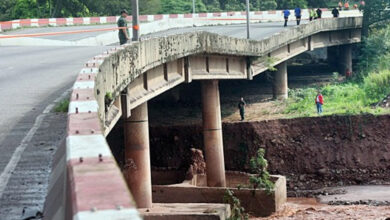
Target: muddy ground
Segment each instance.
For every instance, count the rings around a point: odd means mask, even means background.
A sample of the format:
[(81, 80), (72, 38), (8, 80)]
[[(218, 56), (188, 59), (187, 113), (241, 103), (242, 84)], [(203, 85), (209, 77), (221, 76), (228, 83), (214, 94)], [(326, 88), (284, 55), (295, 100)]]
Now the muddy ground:
[[(313, 190), (329, 186), (372, 184), (390, 184), (390, 115), (379, 116), (363, 115), (361, 116), (338, 116), (276, 120), (256, 122), (223, 123), (223, 132), (224, 150), (226, 169), (249, 172), (249, 160), (254, 156), (256, 151), (260, 148), (266, 149), (266, 157), (269, 163), (269, 173), (286, 175), (288, 183), (289, 196), (306, 196), (305, 193), (314, 194), (322, 194), (326, 192), (316, 191), (301, 192), (301, 190)], [(153, 167), (168, 167), (172, 169), (187, 169), (189, 165), (190, 148), (203, 149), (203, 139), (201, 125), (179, 125), (177, 126), (150, 126), (151, 161)], [(121, 126), (117, 126), (108, 138), (110, 145), (119, 161), (123, 161), (123, 139)]]

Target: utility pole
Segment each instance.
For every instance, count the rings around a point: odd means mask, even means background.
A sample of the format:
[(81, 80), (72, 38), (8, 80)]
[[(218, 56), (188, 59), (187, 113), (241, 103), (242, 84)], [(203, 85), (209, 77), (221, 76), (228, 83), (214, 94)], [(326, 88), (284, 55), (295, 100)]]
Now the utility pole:
[(196, 12), (196, 2), (195, 1), (197, 0), (193, 0), (193, 14), (197, 13)]
[(249, 0), (246, 0), (246, 12), (247, 16), (246, 14), (247, 18), (247, 39), (250, 39), (250, 9)]
[(139, 39), (139, 28), (140, 30), (139, 23), (139, 7), (138, 0), (132, 0), (132, 20), (133, 32), (133, 36), (132, 41), (138, 41)]

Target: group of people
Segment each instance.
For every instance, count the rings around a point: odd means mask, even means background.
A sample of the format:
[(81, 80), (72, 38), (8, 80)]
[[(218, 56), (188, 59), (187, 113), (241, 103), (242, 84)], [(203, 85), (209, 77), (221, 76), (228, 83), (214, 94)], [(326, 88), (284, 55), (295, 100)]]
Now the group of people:
[[(344, 5), (342, 2), (339, 2), (339, 7), (334, 7), (332, 11), (332, 14), (334, 18), (338, 18), (340, 14), (340, 10), (344, 10), (342, 9), (348, 10), (349, 8), (349, 3), (347, 0)], [(317, 19), (321, 19), (322, 17), (322, 11), (319, 7), (318, 9), (309, 9), (309, 20), (311, 21)], [(298, 7), (294, 10), (297, 25), (300, 25), (301, 20), (302, 16), (302, 9)], [(288, 21), (291, 14), (290, 10), (287, 9), (283, 11), (284, 19), (285, 20), (284, 27), (287, 27)], [(365, 5), (365, 1), (361, 1), (359, 7), (356, 3), (353, 8), (358, 8), (358, 6), (361, 11)]]
[[(349, 1), (345, 1), (345, 2), (344, 4), (341, 0), (338, 4), (339, 11), (340, 10), (348, 10), (350, 9), (350, 5)], [(353, 7), (354, 9), (358, 9), (358, 7), (360, 11), (361, 10), (363, 9), (365, 5), (365, 1), (361, 0), (363, 1), (360, 1), (359, 6), (358, 4), (354, 4)]]
[[(309, 9), (309, 20), (311, 21), (314, 19), (321, 19), (322, 17), (322, 11), (319, 7), (317, 10), (313, 9)], [(296, 19), (297, 25), (301, 25), (300, 24), (302, 16), (302, 9), (298, 7), (296, 8), (295, 8), (294, 12)], [(287, 9), (283, 11), (284, 19), (285, 20), (284, 27), (288, 27), (287, 26), (289, 18), (290, 14), (291, 16), (290, 10), (287, 10)], [(338, 13), (337, 16), (338, 18)]]

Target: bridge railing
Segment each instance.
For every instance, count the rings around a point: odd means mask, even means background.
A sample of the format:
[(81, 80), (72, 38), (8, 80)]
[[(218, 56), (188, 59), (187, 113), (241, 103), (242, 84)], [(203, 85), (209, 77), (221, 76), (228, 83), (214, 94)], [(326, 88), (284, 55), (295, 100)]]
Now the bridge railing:
[[(14, 29), (30, 27), (47, 27), (83, 25), (100, 24), (115, 24), (119, 18), (119, 16), (104, 16), (102, 17), (92, 17), (48, 18), (26, 19), (22, 19), (0, 22), (0, 32)], [(180, 14), (169, 14), (147, 15), (140, 15), (140, 22), (155, 22), (163, 20), (175, 20), (179, 21), (185, 19), (188, 23), (192, 19), (246, 19), (246, 12), (215, 12), (213, 13)], [(280, 10), (275, 10), (271, 11), (253, 11), (249, 13), (253, 22), (258, 21), (283, 21), (283, 12)], [(360, 13), (358, 10), (351, 10), (347, 11), (342, 11), (340, 16), (351, 16)], [(332, 16), (329, 9), (323, 8), (323, 16), (324, 18)], [(302, 19), (309, 19), (309, 13), (306, 8), (302, 12)], [(130, 15), (127, 20), (132, 22), (132, 18)]]

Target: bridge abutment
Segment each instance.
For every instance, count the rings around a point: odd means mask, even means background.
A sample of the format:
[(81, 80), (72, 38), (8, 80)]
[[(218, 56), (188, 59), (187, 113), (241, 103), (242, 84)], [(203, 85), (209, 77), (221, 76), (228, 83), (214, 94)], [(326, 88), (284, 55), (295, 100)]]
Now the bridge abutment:
[(124, 129), (125, 151), (125, 174), (128, 186), (130, 189), (136, 202), (138, 208), (152, 208), (152, 197), (151, 174), (150, 152), (149, 145), (149, 134), (148, 111), (147, 101), (131, 111), (131, 116), (124, 120)]
[(211, 187), (226, 187), (225, 170), (224, 155), (223, 150), (222, 127), (221, 119), (220, 98), (219, 91), (218, 80), (208, 80), (206, 81), (202, 81), (201, 91), (202, 93), (202, 103), (203, 125), (203, 132), (206, 161), (207, 171), (207, 185)]
[(287, 62), (283, 62), (276, 66), (277, 71), (274, 73), (273, 86), (273, 98), (276, 99), (287, 99), (288, 97), (288, 83), (287, 66)]

